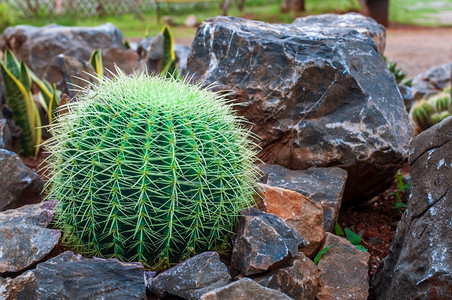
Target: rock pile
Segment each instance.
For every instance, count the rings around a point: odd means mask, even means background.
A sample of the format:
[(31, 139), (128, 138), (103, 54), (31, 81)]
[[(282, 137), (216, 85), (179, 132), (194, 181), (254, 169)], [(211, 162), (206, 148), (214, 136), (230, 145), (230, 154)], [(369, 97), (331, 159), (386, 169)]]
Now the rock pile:
[[(371, 20), (354, 14), (343, 16), (320, 16), (298, 19), (292, 24), (271, 24), (223, 17), (208, 20), (199, 28), (188, 62), (187, 72), (196, 80), (230, 91), (240, 113), (257, 125), (252, 129), (262, 137), (262, 159), (273, 164), (260, 165), (263, 175), (256, 198), (257, 208), (243, 210), (236, 233), (231, 233), (232, 253), (203, 252), (159, 274), (146, 270), (141, 263), (123, 263), (113, 259), (88, 258), (63, 250), (59, 231), (50, 228), (56, 201), (22, 206), (38, 200), (43, 181), (22, 163), (16, 154), (6, 150), (12, 143), (6, 119), (0, 118), (0, 299), (159, 299), (164, 298), (217, 300), (230, 299), (367, 299), (369, 295), (369, 254), (360, 250), (344, 238), (331, 233), (343, 199), (366, 199), (382, 190), (406, 157), (411, 134), (406, 111), (395, 83), (380, 56), (384, 49), (384, 29)], [(413, 191), (388, 257), (383, 261), (371, 284), (377, 299), (422, 298), (448, 298), (452, 292), (452, 261), (448, 250), (452, 247), (450, 236), (452, 157), (452, 116), (414, 138), (409, 151)], [(120, 32), (110, 24), (96, 29), (50, 27), (38, 32), (34, 27), (20, 26), (7, 30), (0, 40), (0, 47), (7, 45), (46, 77), (58, 76), (66, 85), (71, 79), (67, 75), (91, 69), (84, 61), (92, 49), (102, 47), (110, 57), (129, 67), (145, 64), (150, 68), (159, 64), (161, 36), (140, 41), (136, 50), (124, 49)], [(41, 55), (55, 54), (48, 60)], [(53, 45), (47, 38), (55, 39)]]
[(237, 104), (237, 110), (255, 125), (251, 128), (261, 139), (261, 158), (265, 163), (278, 164), (288, 168), (305, 170), (311, 167), (339, 167), (348, 171), (348, 177), (344, 193), (344, 200), (360, 200), (367, 199), (385, 190), (399, 166), (407, 157), (407, 150), (411, 137), (411, 130), (403, 101), (394, 79), (380, 55), (373, 40), (367, 35), (346, 28), (319, 30), (310, 22), (299, 21), (295, 24), (271, 24), (229, 17), (219, 17), (205, 21), (198, 29), (187, 64), (186, 73), (192, 75), (194, 81), (213, 86), (215, 90), (232, 91), (231, 99)]

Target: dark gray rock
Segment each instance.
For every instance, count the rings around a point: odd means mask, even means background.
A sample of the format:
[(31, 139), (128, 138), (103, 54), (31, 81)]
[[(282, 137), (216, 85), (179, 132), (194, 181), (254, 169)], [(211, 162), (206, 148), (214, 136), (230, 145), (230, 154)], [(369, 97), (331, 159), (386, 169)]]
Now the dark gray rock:
[(295, 300), (308, 300), (315, 299), (317, 292), (317, 288), (319, 281), (319, 273), (315, 264), (301, 252), (299, 255), (291, 260), (287, 263), (279, 268), (252, 279), (254, 280), (263, 286), (281, 291)]
[(103, 75), (110, 76), (117, 73), (116, 67), (127, 74), (132, 74), (136, 72), (142, 72), (144, 69), (144, 62), (140, 58), (138, 54), (135, 50), (119, 48), (109, 48), (102, 51), (103, 63), (105, 71)]
[(242, 211), (243, 218), (240, 219), (232, 254), (231, 263), (234, 268), (246, 276), (261, 273), (266, 271), (271, 267), (275, 267), (283, 263), (292, 257), (297, 255), (299, 245), (305, 246), (306, 243), (300, 233), (294, 228), (275, 215), (262, 212), (254, 208)]
[(215, 252), (205, 252), (191, 258), (180, 264), (160, 274), (149, 282), (148, 289), (161, 298), (169, 294), (178, 296), (187, 299), (199, 299), (204, 293), (226, 285), (231, 282), (231, 277), (225, 264), (219, 260), (219, 255)]
[(264, 287), (261, 285), (248, 278), (241, 278), (240, 280), (233, 282), (226, 286), (218, 288), (203, 295), (200, 299), (203, 300), (247, 300), (251, 299), (268, 300), (288, 300), (292, 299), (283, 293), (276, 290)]
[[(148, 37), (143, 39), (138, 42), (137, 50), (136, 51), (140, 59), (145, 66), (146, 70), (150, 73), (161, 73), (162, 64), (164, 53), (164, 36), (160, 34), (154, 37)], [(184, 45), (174, 44), (174, 49), (176, 57), (177, 66), (181, 72), (185, 70), (189, 53), (190, 52), (190, 48)], [(139, 70), (144, 72), (143, 68)]]
[(137, 52), (141, 60), (145, 62), (146, 70), (150, 73), (159, 73), (162, 66), (162, 62), (164, 54), (164, 35), (160, 34), (154, 37), (148, 37), (143, 39), (138, 42)]
[(407, 209), (397, 227), (397, 231), (390, 248), (390, 253), (382, 262), (373, 278), (372, 285), (377, 299), (399, 299), (401, 294), (406, 299), (449, 299), (452, 293), (452, 255), (450, 249), (452, 249), (452, 180), (452, 117), (448, 117), (440, 123), (426, 130), (414, 138), (410, 147), (410, 169), (412, 184), (412, 193), (407, 205)]
[(8, 120), (0, 118), (0, 148), (6, 149), (12, 151), (12, 137), (11, 132), (8, 125)]
[(68, 27), (56, 25), (50, 25), (43, 27), (36, 27), (25, 25), (21, 25), (7, 28), (2, 35), (4, 45), (13, 51), (18, 58), (23, 60), (41, 79), (47, 79), (49, 82), (56, 83), (60, 88), (62, 79), (62, 74), (56, 60), (58, 55), (62, 54), (75, 57), (83, 61), (88, 61), (92, 51), (98, 48), (105, 50), (109, 48), (116, 48), (125, 49), (122, 43), (122, 33), (112, 24), (108, 23), (100, 26), (92, 27)]
[(338, 218), (339, 212), (341, 206), (343, 194), (347, 177), (347, 172), (340, 168), (310, 168), (306, 170), (290, 170), (282, 166), (269, 164), (260, 164), (259, 168), (264, 173), (263, 182), (271, 186), (281, 187), (287, 189), (295, 191), (307, 197), (311, 200), (322, 206), (323, 210), (323, 227), (324, 231), (332, 231), (334, 224), (334, 220)]
[(22, 300), (20, 299), (32, 300), (39, 299), (38, 296), (36, 283), (36, 279), (34, 271), (27, 271), (19, 276), (12, 278), (0, 278), (0, 299), (15, 299)]
[(190, 51), (190, 47), (182, 45), (176, 44), (174, 45), (174, 49), (177, 61), (177, 65), (180, 71), (180, 72), (184, 72), (186, 68), (188, 58)]
[(0, 211), (15, 208), (25, 204), (34, 203), (39, 202), (42, 189), (43, 183), (37, 174), (29, 169), (21, 160), (16, 153), (4, 149), (0, 149)]
[(371, 18), (357, 13), (348, 13), (343, 15), (335, 14), (330, 14), (314, 15), (295, 19), (292, 24), (303, 29), (307, 28), (310, 31), (315, 30), (324, 33), (331, 32), (332, 35), (336, 34), (338, 31), (342, 31), (346, 33), (351, 30), (355, 30), (372, 38), (376, 44), (379, 54), (383, 56), (386, 43), (386, 32), (385, 27), (379, 24)]
[(451, 81), (452, 63), (448, 63), (437, 66), (435, 66), (424, 72), (415, 76), (412, 81), (413, 89), (413, 98), (416, 100), (423, 98), (426, 98), (439, 92), (446, 88), (447, 86), (451, 86)]
[(307, 169), (311, 167), (340, 167), (348, 171), (348, 177), (344, 193), (344, 200), (350, 199), (363, 200), (384, 191), (392, 182), (393, 175), (407, 156), (407, 148), (412, 135), (407, 113), (393, 76), (375, 48), (375, 44), (369, 37), (354, 30), (338, 32), (334, 35), (291, 25), (265, 23), (229, 17), (219, 17), (212, 19), (207, 19), (198, 29), (187, 64), (186, 73), (193, 75), (193, 80), (206, 86), (213, 84), (213, 90), (232, 91), (230, 97), (237, 105), (236, 110), (254, 124), (253, 131), (262, 138), (260, 157), (266, 163), (277, 164), (293, 169)]
[(75, 97), (79, 90), (85, 87), (90, 83), (96, 82), (96, 76), (95, 72), (93, 68), (88, 62), (78, 58), (61, 54), (57, 56), (57, 64), (61, 71), (63, 78), (62, 85), (62, 92), (67, 94), (71, 99)]
[(327, 246), (331, 246), (321, 258), (317, 266), (320, 272), (319, 287), (318, 293), (315, 298), (319, 300), (342, 299), (364, 300), (368, 299), (369, 294), (368, 265), (370, 254), (359, 250), (347, 240), (343, 237), (337, 236), (331, 233), (327, 233), (321, 250)]
[(45, 202), (40, 204), (24, 206), (18, 209), (5, 211), (0, 213), (0, 274), (5, 273), (14, 273), (19, 272), (32, 265), (42, 260), (54, 247), (58, 243), (61, 233), (57, 230), (47, 228), (53, 217), (53, 203)]
[(414, 101), (413, 88), (404, 84), (399, 84), (398, 87), (404, 101), (405, 107), (407, 111), (408, 112), (409, 112), (412, 106)]
[(0, 286), (4, 288), (0, 291), (14, 299), (109, 299), (146, 299), (144, 280), (144, 269), (141, 263), (122, 263), (114, 259), (86, 259), (69, 251), (63, 253), (47, 262), (38, 264), (36, 269), (27, 272), (13, 279), (7, 278), (0, 281)]

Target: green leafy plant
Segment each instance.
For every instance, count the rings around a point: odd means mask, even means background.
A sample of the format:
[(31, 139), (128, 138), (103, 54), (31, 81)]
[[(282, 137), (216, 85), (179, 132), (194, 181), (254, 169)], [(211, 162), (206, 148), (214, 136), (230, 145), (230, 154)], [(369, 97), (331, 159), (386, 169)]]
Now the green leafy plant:
[(176, 63), (176, 57), (174, 49), (174, 40), (173, 35), (169, 26), (165, 24), (162, 29), (161, 33), (164, 37), (164, 47), (163, 51), (164, 55), (162, 65), (161, 75), (165, 77), (169, 77), (180, 78), (180, 73)]
[(17, 14), (17, 10), (12, 7), (9, 3), (5, 2), (1, 3), (0, 4), (0, 34), (9, 26), (10, 26), (15, 23), (18, 17)]
[(94, 70), (96, 73), (98, 78), (102, 77), (104, 74), (103, 65), (102, 54), (101, 49), (97, 49), (93, 51), (90, 57), (89, 62), (94, 69)]
[(13, 112), (13, 121), (22, 129), (22, 133), (20, 137), (20, 141), (21, 151), (24, 156), (38, 155), (40, 148), (36, 146), (41, 143), (42, 136), (41, 121), (38, 110), (31, 93), (31, 79), (29, 71), (23, 61), (19, 62), (11, 51), (7, 49), (4, 54), (4, 61), (0, 62), (5, 87), (5, 91), (7, 103)]
[(206, 250), (221, 250), (228, 246), (228, 235), (232, 233), (241, 210), (252, 205), (257, 172), (253, 163), (255, 158), (255, 145), (249, 131), (243, 128), (244, 119), (235, 115), (230, 104), (220, 95), (175, 79), (144, 74), (128, 77), (118, 70), (118, 76), (111, 79), (104, 77), (79, 94), (78, 101), (67, 105), (68, 112), (59, 116), (50, 130), (53, 137), (47, 141), (47, 149), (51, 154), (47, 163), (51, 175), (47, 184), (48, 192), (46, 199), (58, 199), (55, 226), (63, 231), (63, 240), (67, 246), (82, 254), (116, 258), (126, 261), (140, 261), (154, 269), (163, 269)]
[(388, 69), (394, 74), (397, 84), (400, 84), (406, 77), (406, 73), (399, 67), (398, 67), (396, 62), (390, 61), (388, 62), (386, 57), (384, 56), (383, 58), (384, 60), (387, 64)]
[(51, 84), (46, 80), (40, 80), (33, 72), (29, 71), (32, 80), (37, 86), (40, 92), (38, 96), (39, 102), (42, 107), (46, 112), (49, 120), (49, 124), (51, 124), (55, 118), (58, 112), (58, 106), (60, 102), (61, 96), (61, 91), (57, 90), (56, 86), (55, 84)]
[(314, 262), (315, 265), (318, 265), (319, 262), (322, 257), (328, 250), (328, 249), (332, 247), (332, 245), (330, 245), (325, 247), (320, 251), (319, 251), (315, 257), (313, 262)]
[(348, 228), (345, 228), (344, 231), (335, 219), (334, 229), (336, 235), (341, 236), (345, 236), (345, 237), (350, 243), (354, 245), (361, 251), (367, 252), (368, 250), (363, 246), (361, 244), (362, 239), (360, 235), (355, 233)]
[(405, 179), (403, 175), (398, 171), (395, 176), (396, 178), (396, 189), (392, 192), (388, 193), (388, 196), (394, 196), (396, 199), (396, 201), (393, 208), (401, 212), (405, 209), (406, 209), (406, 203), (403, 202), (402, 197), (409, 188), (411, 188), (411, 183), (405, 183), (404, 181)]
[(432, 96), (427, 99), (422, 99), (416, 103), (413, 107), (410, 112), (410, 118), (414, 121), (417, 131), (421, 132), (422, 131), (440, 122), (452, 114), (452, 106), (450, 92), (450, 88), (445, 90), (437, 95)]

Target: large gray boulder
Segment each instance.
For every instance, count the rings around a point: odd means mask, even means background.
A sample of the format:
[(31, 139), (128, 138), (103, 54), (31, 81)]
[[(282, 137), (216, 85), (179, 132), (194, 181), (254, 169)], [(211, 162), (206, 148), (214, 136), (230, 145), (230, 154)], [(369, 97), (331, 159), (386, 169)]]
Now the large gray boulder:
[(141, 263), (124, 263), (114, 259), (88, 259), (67, 251), (43, 263), (38, 264), (36, 268), (25, 273), (13, 279), (10, 278), (0, 279), (0, 298), (5, 299), (118, 299), (146, 299), (146, 295), (144, 277), (144, 269)]
[(373, 19), (357, 13), (348, 13), (343, 15), (333, 14), (312, 15), (305, 17), (301, 17), (294, 20), (293, 25), (303, 28), (309, 28), (312, 30), (316, 30), (323, 33), (329, 32), (333, 35), (341, 31), (346, 33), (351, 30), (355, 30), (372, 38), (376, 44), (378, 52), (383, 56), (386, 43), (386, 32), (385, 27), (379, 24)]
[(372, 283), (377, 299), (400, 299), (400, 294), (405, 299), (450, 299), (452, 291), (452, 232), (452, 119), (451, 116), (440, 123), (426, 130), (414, 138), (410, 148), (410, 168), (412, 184), (412, 192), (407, 209), (397, 227), (397, 231), (391, 246), (389, 255), (382, 262), (374, 277)]
[(12, 50), (19, 59), (23, 59), (26, 64), (41, 78), (57, 84), (61, 89), (63, 77), (62, 72), (57, 61), (57, 56), (63, 54), (67, 56), (71, 56), (83, 61), (89, 60), (92, 51), (99, 48), (104, 52), (104, 67), (114, 71), (114, 65), (109, 57), (108, 52), (112, 52), (113, 48), (115, 62), (121, 69), (138, 67), (138, 55), (135, 51), (126, 49), (122, 43), (122, 33), (111, 23), (106, 24), (94, 27), (70, 27), (55, 25), (50, 25), (43, 27), (37, 27), (25, 25), (21, 25), (7, 28), (0, 38), (0, 44)]
[(207, 19), (198, 29), (187, 64), (186, 74), (193, 76), (193, 80), (206, 86), (212, 84), (214, 89), (232, 92), (231, 97), (237, 105), (238, 112), (254, 124), (253, 131), (261, 137), (262, 150), (259, 155), (264, 162), (282, 165), (291, 169), (307, 169), (311, 167), (340, 167), (348, 171), (348, 180), (345, 188), (344, 199), (364, 199), (384, 191), (392, 181), (393, 175), (407, 156), (407, 149), (412, 134), (403, 101), (393, 76), (376, 50), (376, 46), (371, 38), (354, 30), (340, 30), (335, 35), (308, 26), (304, 27), (287, 24), (270, 24), (230, 17), (218, 17), (213, 19)]

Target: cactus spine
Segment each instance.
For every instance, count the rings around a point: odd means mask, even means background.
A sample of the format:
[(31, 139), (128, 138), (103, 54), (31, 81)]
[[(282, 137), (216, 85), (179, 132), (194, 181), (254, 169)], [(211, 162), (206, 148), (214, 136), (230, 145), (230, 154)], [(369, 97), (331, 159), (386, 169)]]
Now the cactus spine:
[(59, 199), (56, 226), (63, 230), (63, 237), (68, 246), (84, 254), (115, 258), (128, 261), (140, 261), (155, 269), (162, 269), (203, 251), (221, 249), (228, 242), (228, 234), (232, 232), (240, 211), (251, 204), (257, 172), (254, 165), (255, 145), (250, 138), (250, 132), (243, 127), (243, 120), (235, 115), (230, 105), (219, 95), (174, 79), (138, 75), (128, 77), (119, 71), (119, 75), (114, 79), (100, 78), (98, 83), (83, 91), (75, 103), (68, 104), (69, 113), (60, 116), (51, 129), (53, 137), (46, 145), (50, 153), (48, 164), (51, 174), (47, 185), (49, 192), (46, 199)]

